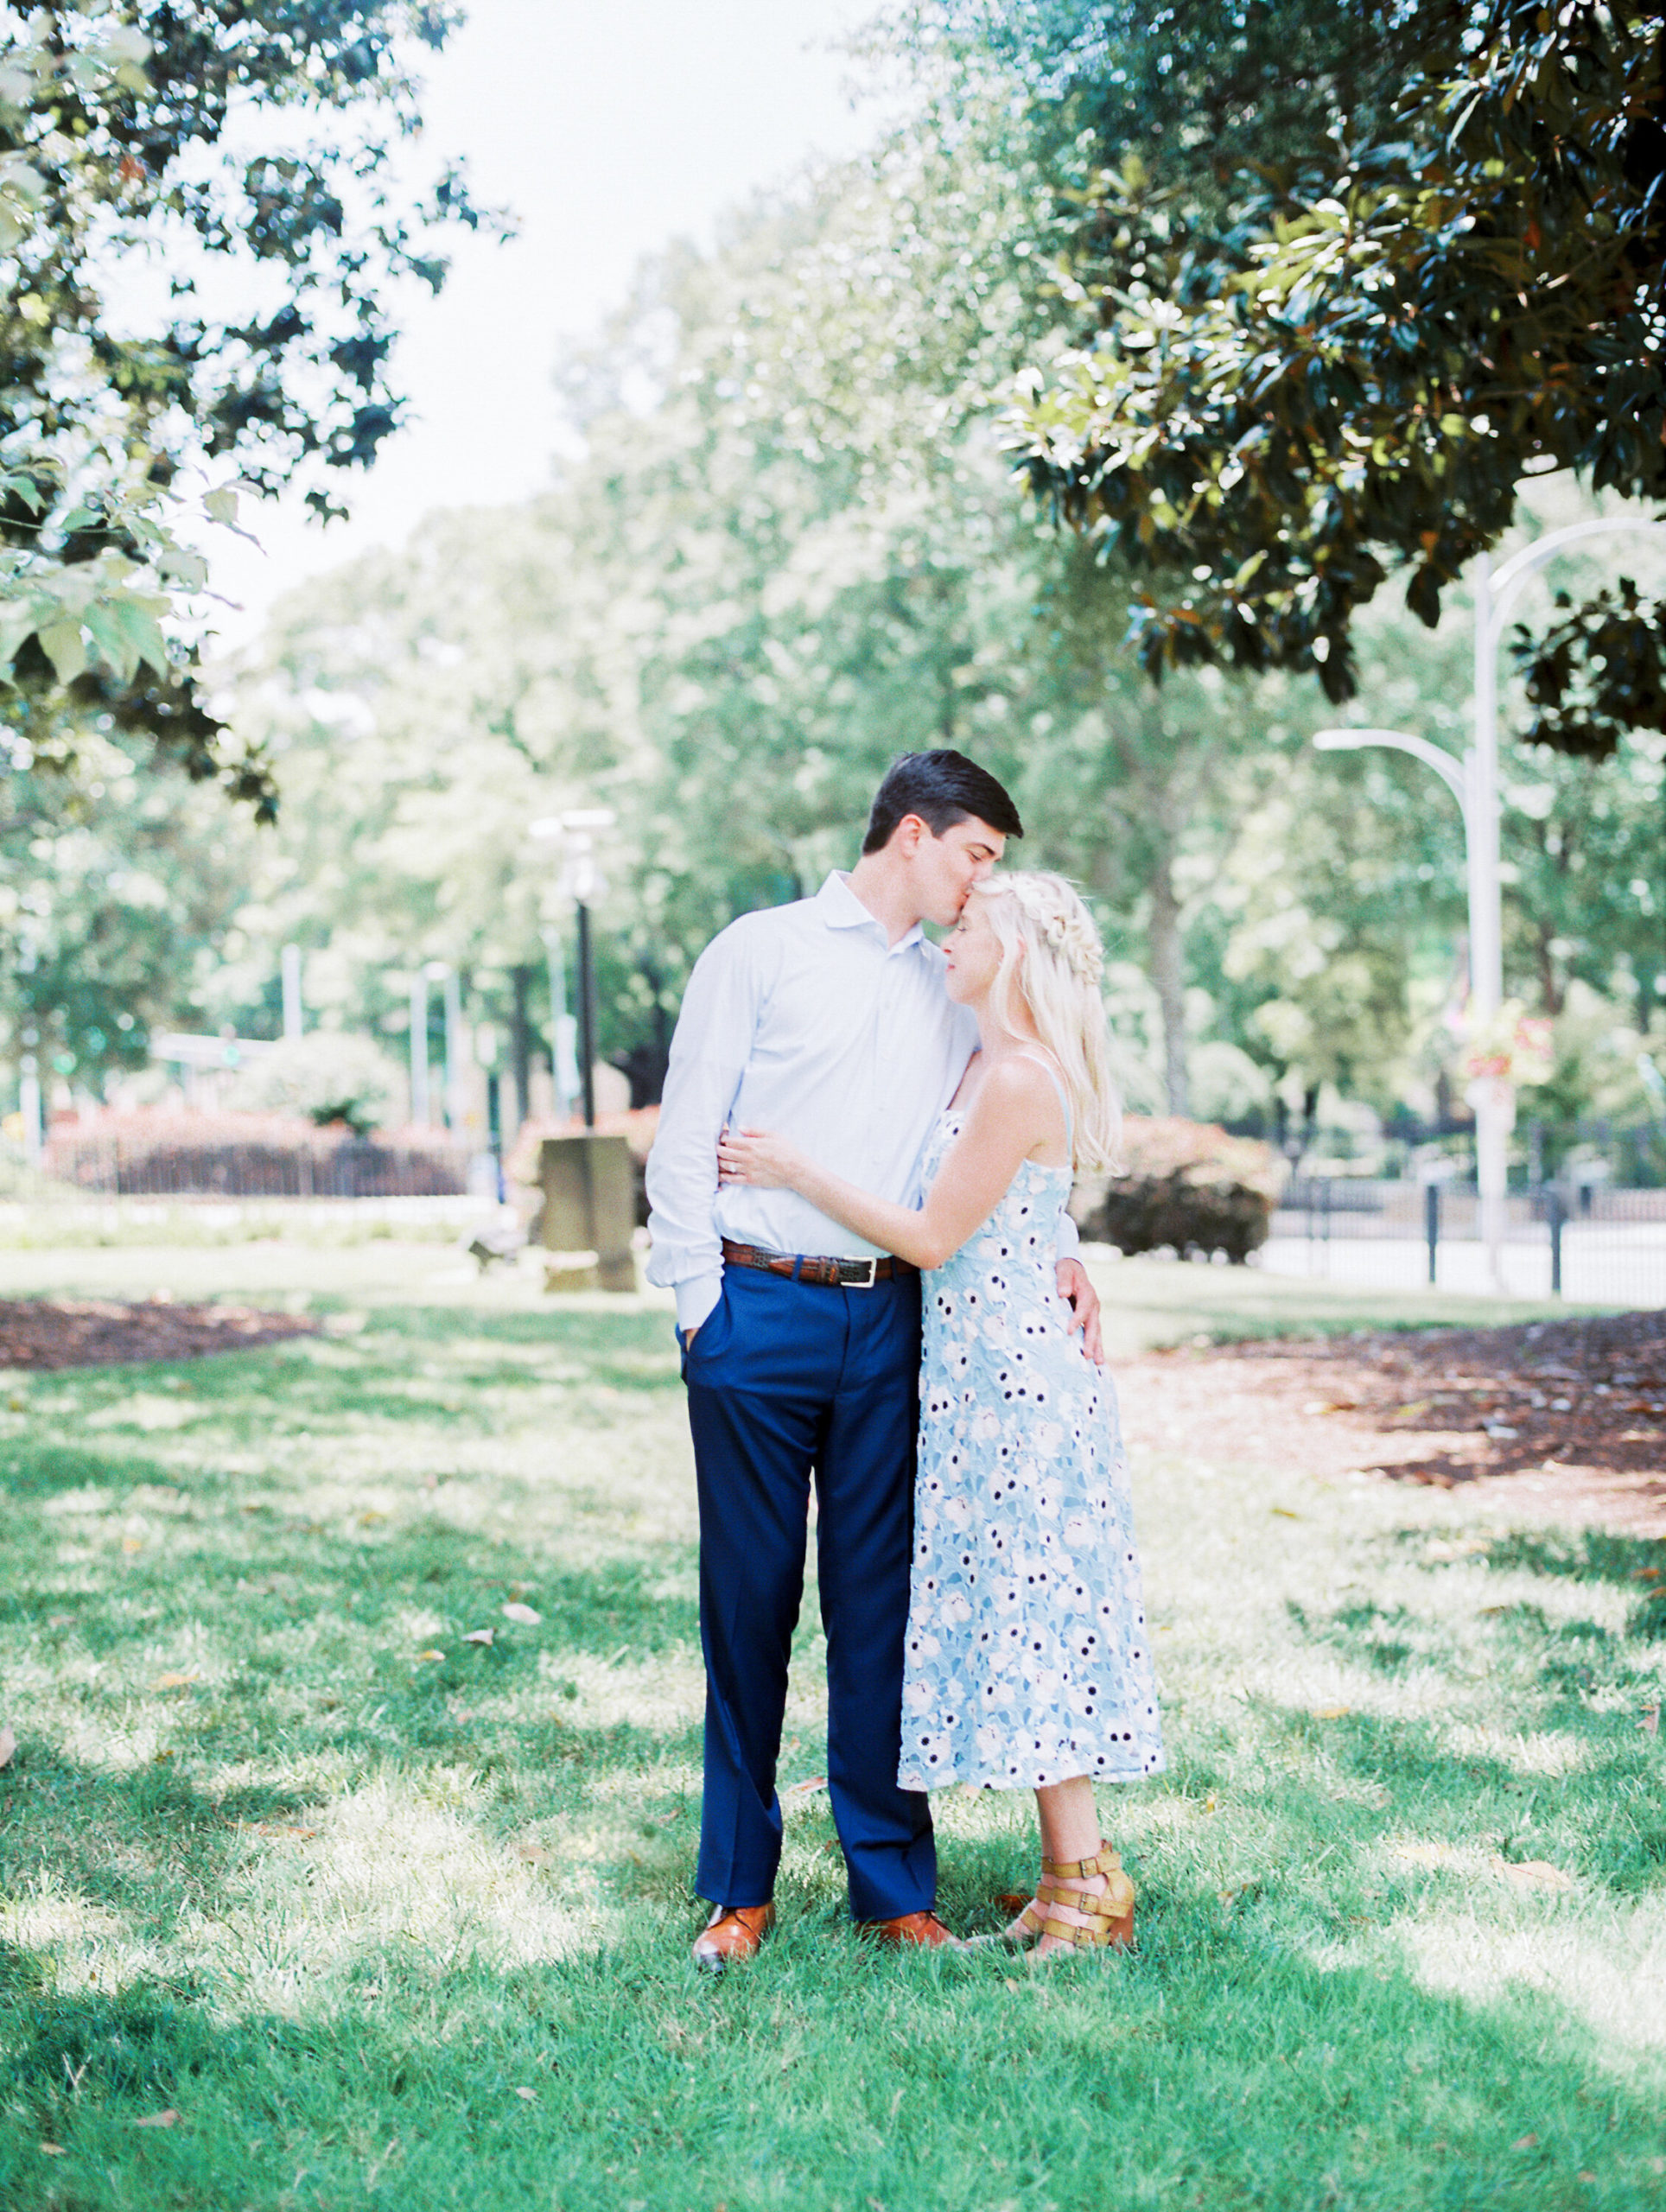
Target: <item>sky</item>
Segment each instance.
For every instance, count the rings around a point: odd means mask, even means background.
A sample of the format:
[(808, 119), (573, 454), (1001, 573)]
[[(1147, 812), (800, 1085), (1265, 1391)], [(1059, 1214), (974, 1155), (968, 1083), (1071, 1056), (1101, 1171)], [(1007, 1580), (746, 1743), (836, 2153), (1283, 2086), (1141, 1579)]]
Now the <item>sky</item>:
[(679, 237), (709, 244), (722, 210), (792, 176), (814, 156), (854, 154), (878, 130), (877, 111), (852, 99), (852, 66), (834, 43), (872, 16), (874, 0), (470, 0), (467, 25), (425, 69), (429, 161), (463, 156), (478, 200), (512, 207), (520, 220), (518, 239), (503, 245), (458, 232), (452, 276), (438, 299), (412, 301), (396, 368), (411, 402), (410, 426), (388, 442), (371, 474), (346, 482), (353, 518), (321, 531), (292, 499), (244, 511), (259, 550), (221, 536), (213, 550), (214, 587), (234, 605), (215, 624), (226, 645), (245, 641), (279, 593), (375, 545), (401, 543), (429, 510), (453, 505), (506, 503), (534, 493), (546, 480), (561, 431), (550, 374), (562, 340), (586, 334), (625, 296), (638, 261)]

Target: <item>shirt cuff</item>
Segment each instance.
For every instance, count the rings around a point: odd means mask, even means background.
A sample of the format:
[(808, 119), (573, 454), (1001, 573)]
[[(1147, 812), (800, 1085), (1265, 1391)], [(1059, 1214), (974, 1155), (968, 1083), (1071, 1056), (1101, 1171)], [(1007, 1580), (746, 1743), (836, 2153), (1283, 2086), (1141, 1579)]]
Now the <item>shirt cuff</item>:
[(721, 1297), (722, 1286), (722, 1269), (712, 1274), (690, 1278), (677, 1284), (675, 1289), (677, 1324), (685, 1332), (696, 1328), (709, 1316)]

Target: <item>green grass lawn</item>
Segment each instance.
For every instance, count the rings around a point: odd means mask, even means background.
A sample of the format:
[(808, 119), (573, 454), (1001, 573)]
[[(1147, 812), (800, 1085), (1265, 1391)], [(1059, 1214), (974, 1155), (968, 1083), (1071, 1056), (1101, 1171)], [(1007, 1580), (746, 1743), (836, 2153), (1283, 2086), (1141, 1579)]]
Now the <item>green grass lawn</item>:
[[(0, 1707), (19, 1743), (0, 1780), (0, 2206), (32, 2208), (824, 2208), (907, 2212), (1118, 2207), (1631, 2207), (1666, 2202), (1666, 1814), (1660, 1739), (1638, 1726), (1662, 1697), (1666, 1545), (1509, 1526), (1481, 1496), (1309, 1478), (1213, 1457), (1140, 1465), (1135, 1484), (1171, 1755), (1165, 1777), (1103, 1802), (1142, 1895), (1139, 1955), (1072, 1960), (1040, 1973), (995, 1949), (954, 1959), (875, 1957), (849, 1930), (824, 1796), (792, 1800), (777, 1938), (752, 1970), (709, 1984), (687, 1964), (700, 1744), (691, 1478), (667, 1317), (632, 1301), (541, 1306), (515, 1281), (474, 1285), (444, 1254), (301, 1255), (251, 1246), (224, 1253), (68, 1255), (54, 1287), (282, 1294), (341, 1309), (329, 1334), (193, 1365), (0, 1377), (7, 1567), (0, 1605)], [(945, 1916), (970, 1929), (1033, 1867), (1028, 1802), (954, 1794), (938, 1802)], [(1243, 1277), (1130, 1264), (1107, 1270), (1119, 1343), (1231, 1328)], [(783, 1781), (809, 1781), (823, 1766), (818, 1637), (809, 1606), (797, 1658)], [(1262, 1286), (1303, 1327), (1386, 1318), (1312, 1285)]]

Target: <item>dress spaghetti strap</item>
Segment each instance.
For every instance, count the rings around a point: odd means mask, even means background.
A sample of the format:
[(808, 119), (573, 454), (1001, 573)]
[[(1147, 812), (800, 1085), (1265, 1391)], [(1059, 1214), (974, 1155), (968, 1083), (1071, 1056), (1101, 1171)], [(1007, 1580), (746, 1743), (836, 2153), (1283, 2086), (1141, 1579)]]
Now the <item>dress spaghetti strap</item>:
[(1052, 1058), (1043, 1053), (1021, 1046), (1014, 1048), (1016, 1055), (1027, 1058), (1043, 1067), (1049, 1075), (1058, 1093), (1065, 1119), (1066, 1147), (1073, 1160), (1073, 1116), (1066, 1088)]

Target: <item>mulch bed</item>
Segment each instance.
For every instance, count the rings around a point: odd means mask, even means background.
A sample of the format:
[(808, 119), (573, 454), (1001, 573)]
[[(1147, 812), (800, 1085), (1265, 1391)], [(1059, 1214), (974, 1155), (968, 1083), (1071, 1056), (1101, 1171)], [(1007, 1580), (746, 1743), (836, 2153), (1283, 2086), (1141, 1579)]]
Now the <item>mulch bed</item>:
[(1131, 1444), (1223, 1453), (1269, 1465), (1326, 1475), (1354, 1470), (1448, 1489), (1481, 1482), (1538, 1517), (1573, 1519), (1666, 1538), (1666, 1313), (1652, 1312), (1497, 1329), (1364, 1332), (1344, 1338), (1284, 1339), (1148, 1355), (1121, 1376)]
[(0, 1300), (0, 1368), (41, 1370), (141, 1362), (173, 1362), (252, 1348), (302, 1334), (316, 1333), (317, 1324), (312, 1319), (226, 1304), (194, 1305), (156, 1300), (131, 1304), (111, 1300)]

